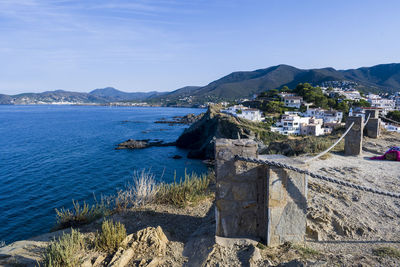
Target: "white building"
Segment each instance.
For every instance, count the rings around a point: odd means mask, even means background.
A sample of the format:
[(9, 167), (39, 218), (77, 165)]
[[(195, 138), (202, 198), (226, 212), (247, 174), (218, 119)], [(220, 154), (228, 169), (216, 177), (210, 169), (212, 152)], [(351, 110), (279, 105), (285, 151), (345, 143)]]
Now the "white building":
[(395, 108), (396, 110), (400, 110), (400, 94), (399, 92), (397, 93), (396, 94), (393, 99), (395, 103)]
[(289, 134), (293, 135), (297, 135), (301, 134), (300, 127), (301, 129), (301, 124), (308, 124), (310, 119), (312, 118), (308, 117), (300, 117), (299, 115), (295, 114), (286, 114), (286, 111), (284, 115), (283, 114), (280, 121), (276, 123), (276, 127), (271, 127), (271, 131), (278, 132), (285, 135), (289, 135)]
[(253, 121), (259, 122), (263, 120), (262, 113), (257, 109), (244, 109), (241, 114), (236, 114), (237, 116), (238, 117)]
[(247, 108), (248, 107), (246, 107), (242, 105), (233, 105), (235, 106), (231, 106), (225, 109), (222, 109), (221, 112), (229, 114), (236, 115), (236, 114), (240, 109), (240, 111)]
[(322, 119), (310, 118), (309, 123), (307, 124), (305, 123), (301, 124), (300, 134), (303, 135), (307, 135), (318, 136), (326, 134), (331, 132), (331, 129), (329, 128), (323, 128), (323, 121)]
[(303, 101), (303, 98), (300, 96), (284, 96), (283, 98), (284, 102), (284, 106), (289, 107), (291, 107), (299, 109)]
[(271, 127), (271, 131), (275, 132), (279, 132), (280, 134), (287, 135), (309, 135), (318, 136), (326, 134), (331, 133), (332, 129), (330, 128), (323, 127), (324, 122), (323, 119), (320, 119), (308, 117), (301, 117), (297, 114), (286, 112), (282, 116), (280, 121), (278, 121), (275, 126)]
[(360, 92), (356, 90), (351, 90), (353, 91), (342, 91), (340, 94), (346, 97), (346, 99), (354, 100), (355, 101), (359, 101), (361, 98)]
[(354, 108), (356, 109), (351, 108), (350, 107), (348, 116), (351, 117), (351, 116), (358, 117), (362, 117), (364, 122), (365, 122), (365, 111), (363, 109), (359, 108)]
[(328, 110), (330, 111), (325, 111), (323, 116), (322, 118), (324, 122), (325, 123), (340, 123), (342, 120), (343, 116), (343, 112), (334, 110)]
[(248, 108), (242, 105), (236, 105), (229, 107), (226, 109), (221, 110), (221, 112), (229, 114), (234, 116), (252, 121), (260, 122), (265, 119), (262, 117), (262, 113), (258, 109), (254, 109)]
[(383, 122), (381, 122), (381, 126), (382, 124), (387, 131), (392, 131), (400, 133), (400, 125), (396, 124), (389, 123)]
[(302, 114), (303, 116), (314, 117), (319, 119), (323, 119), (324, 123), (340, 123), (342, 120), (343, 116), (343, 112), (334, 110), (325, 110), (321, 108), (309, 108)]
[(385, 110), (385, 112), (390, 111), (395, 109), (395, 100), (391, 99), (383, 98), (378, 95), (373, 94), (369, 94), (367, 97), (367, 100), (370, 104), (371, 102), (371, 107), (381, 108)]

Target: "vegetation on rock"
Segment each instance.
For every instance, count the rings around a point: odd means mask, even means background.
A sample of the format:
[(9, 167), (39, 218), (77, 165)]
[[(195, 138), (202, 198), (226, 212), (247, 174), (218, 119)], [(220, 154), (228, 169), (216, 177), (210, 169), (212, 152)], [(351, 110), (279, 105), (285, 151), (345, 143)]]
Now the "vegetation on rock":
[(81, 206), (78, 201), (72, 200), (73, 205), (73, 209), (67, 209), (63, 208), (59, 210), (55, 208), (56, 214), (56, 219), (57, 223), (54, 230), (62, 229), (70, 227), (76, 227), (82, 225), (87, 224), (108, 214), (109, 213), (109, 209), (104, 202), (93, 204), (90, 208), (89, 204), (85, 203)]
[(201, 200), (211, 195), (208, 189), (210, 182), (213, 178), (213, 172), (207, 175), (203, 175), (199, 176), (197, 174), (193, 173), (189, 175), (185, 173), (185, 177), (183, 181), (182, 179), (178, 182), (174, 178), (174, 182), (170, 184), (159, 184), (155, 202), (163, 204), (171, 204), (176, 206), (183, 207), (187, 205), (192, 205), (196, 204)]
[(121, 243), (126, 237), (126, 230), (124, 225), (119, 222), (114, 223), (112, 220), (104, 220), (101, 228), (101, 232), (96, 234), (96, 237), (94, 243), (97, 250), (106, 252), (111, 253), (116, 251), (119, 247)]
[(391, 119), (400, 123), (400, 111), (396, 110), (397, 111), (392, 111), (388, 112), (387, 117)]
[(79, 231), (72, 229), (71, 234), (64, 234), (57, 240), (53, 240), (47, 248), (43, 256), (42, 264), (46, 267), (73, 267), (81, 265), (80, 255), (85, 248), (85, 243), (84, 239), (82, 235)]

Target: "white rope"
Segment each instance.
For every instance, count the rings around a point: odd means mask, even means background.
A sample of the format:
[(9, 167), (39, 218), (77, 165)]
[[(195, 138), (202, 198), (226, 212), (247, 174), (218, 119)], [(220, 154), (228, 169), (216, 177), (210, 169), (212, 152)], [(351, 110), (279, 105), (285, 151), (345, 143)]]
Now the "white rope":
[(272, 166), (274, 166), (291, 170), (308, 175), (314, 178), (319, 179), (344, 186), (350, 187), (355, 189), (382, 195), (396, 198), (400, 198), (400, 193), (390, 192), (374, 188), (363, 186), (345, 181), (310, 172), (310, 171), (302, 169), (280, 162), (269, 160), (261, 160), (257, 158), (252, 158), (239, 156), (235, 156), (235, 160), (241, 160), (247, 162)]
[(354, 124), (354, 122), (352, 122), (352, 123), (342, 136), (332, 145), (329, 148), (317, 155), (304, 161), (306, 163), (307, 163), (324, 155), (330, 151), (332, 149), (345, 137), (353, 126)]
[(384, 116), (380, 116), (381, 118), (393, 123), (400, 125), (400, 122), (390, 119)]
[(366, 126), (370, 118), (370, 114), (371, 115), (369, 112), (368, 117), (364, 125), (364, 128)]

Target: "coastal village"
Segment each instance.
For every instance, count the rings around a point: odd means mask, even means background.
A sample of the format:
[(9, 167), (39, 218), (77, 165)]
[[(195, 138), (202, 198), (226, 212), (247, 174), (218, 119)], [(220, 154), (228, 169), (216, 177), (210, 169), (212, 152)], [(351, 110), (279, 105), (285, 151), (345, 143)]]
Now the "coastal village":
[(0, 0), (0, 52), (3, 68), (0, 78), (0, 267), (368, 267), (400, 267), (400, 52), (399, 47), (400, 1), (255, 1), (101, 0), (93, 1), (59, 0)]
[[(350, 116), (360, 116), (367, 121), (366, 112), (369, 110), (376, 110), (380, 116), (385, 116), (389, 113), (395, 111), (400, 111), (400, 91), (394, 94), (378, 95), (370, 93), (365, 95), (354, 89), (349, 89), (337, 87), (333, 88), (321, 87), (322, 92), (329, 98), (341, 97), (339, 101), (350, 101), (357, 103), (363, 102), (363, 106), (350, 107), (347, 114), (343, 111), (332, 109), (327, 109), (315, 107), (314, 103), (308, 103), (300, 96), (295, 93), (281, 92), (277, 94), (278, 98), (278, 103), (282, 106), (281, 113), (275, 117), (276, 122), (270, 128), (270, 130), (284, 135), (305, 135), (318, 136), (330, 134), (333, 130), (344, 126), (343, 118)], [(263, 122), (268, 119), (268, 115), (261, 110), (253, 107), (254, 103), (265, 99), (262, 94), (258, 95), (254, 95), (252, 100), (242, 99), (234, 104), (224, 102), (218, 103), (224, 107), (221, 112), (237, 117), (249, 120), (255, 122)], [(400, 125), (390, 122), (382, 122), (382, 126), (388, 131), (400, 132)], [(265, 98), (269, 101), (276, 101), (273, 99)], [(216, 103), (207, 103), (208, 106)]]

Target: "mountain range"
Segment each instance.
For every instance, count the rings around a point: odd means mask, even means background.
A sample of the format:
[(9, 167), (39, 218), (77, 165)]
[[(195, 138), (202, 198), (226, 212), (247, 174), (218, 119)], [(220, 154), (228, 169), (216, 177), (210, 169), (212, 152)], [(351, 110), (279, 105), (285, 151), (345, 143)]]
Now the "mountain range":
[(0, 94), (0, 104), (35, 104), (58, 103), (103, 103), (121, 101), (145, 101), (157, 103), (175, 103), (180, 100), (190, 97), (193, 104), (206, 101), (223, 100), (233, 100), (241, 98), (246, 98), (258, 93), (271, 89), (278, 89), (284, 86), (293, 88), (299, 83), (309, 82), (315, 86), (331, 82), (350, 82), (354, 85), (355, 89), (366, 92), (387, 93), (391, 93), (400, 90), (400, 63), (393, 63), (355, 69), (341, 70), (336, 70), (332, 68), (308, 69), (301, 69), (286, 65), (279, 65), (252, 71), (244, 71), (234, 72), (210, 83), (205, 86), (188, 86), (169, 92), (139, 92), (131, 93), (123, 92), (111, 87), (100, 89), (96, 89), (88, 93), (71, 92), (61, 90), (42, 92), (44, 93), (27, 93), (15, 95), (4, 95)]

